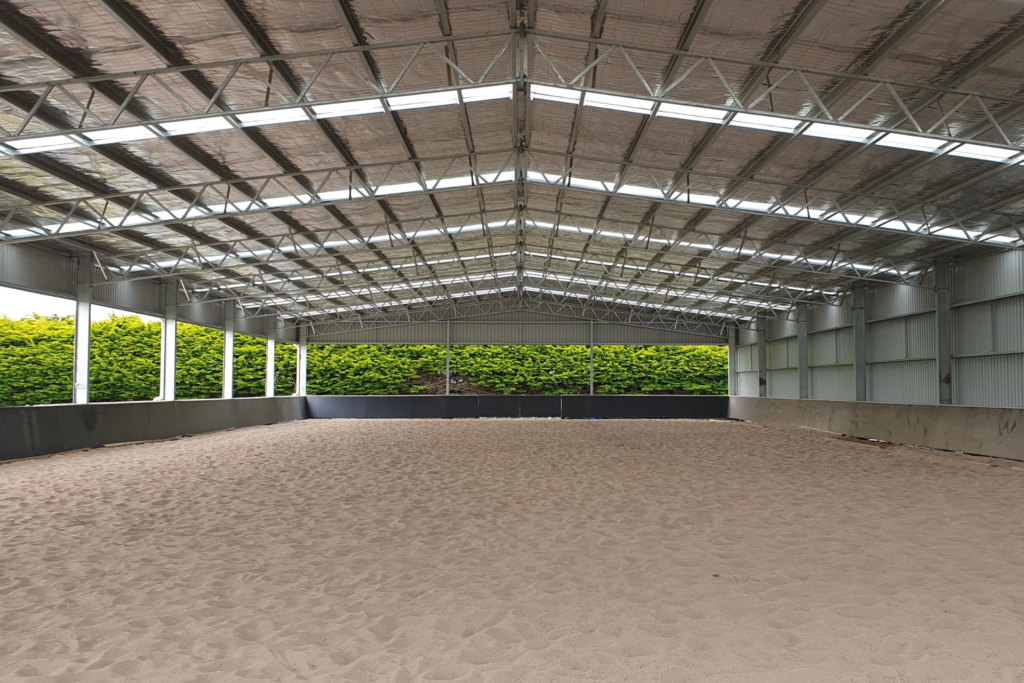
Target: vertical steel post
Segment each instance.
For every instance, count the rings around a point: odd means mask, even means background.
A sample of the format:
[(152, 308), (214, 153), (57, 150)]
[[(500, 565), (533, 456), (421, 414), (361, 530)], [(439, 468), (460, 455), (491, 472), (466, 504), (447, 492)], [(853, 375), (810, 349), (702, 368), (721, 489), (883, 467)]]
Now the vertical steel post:
[(451, 349), (451, 320), (446, 320), (446, 358), (445, 381), (446, 388), (445, 395), (450, 395), (451, 377), (450, 371)]
[(233, 383), (234, 339), (235, 305), (234, 301), (226, 301), (224, 305), (224, 329), (223, 352), (222, 383), (222, 397), (226, 399), (233, 398)]
[(953, 403), (952, 390), (952, 324), (951, 301), (951, 264), (945, 261), (935, 263), (935, 275), (937, 299), (936, 317), (937, 351), (937, 364), (939, 388), (939, 404), (945, 404)]
[(758, 369), (758, 397), (767, 397), (767, 341), (766, 337), (767, 329), (767, 319), (758, 317), (757, 322)]
[(176, 350), (177, 328), (177, 283), (172, 280), (164, 283), (165, 306), (165, 314), (161, 332), (161, 352), (160, 399), (166, 401), (173, 401), (176, 397)]
[(296, 384), (296, 396), (307, 396), (307, 351), (308, 345), (307, 340), (308, 334), (306, 325), (301, 325), (298, 332), (299, 338), (297, 351)]
[(861, 285), (855, 285), (853, 290), (854, 312), (854, 337), (856, 401), (867, 401), (867, 360), (866, 317), (866, 295), (865, 288)]
[(273, 397), (275, 394), (275, 380), (276, 370), (275, 359), (277, 324), (278, 318), (272, 315), (267, 322), (266, 358), (265, 379), (265, 397)]
[(802, 303), (797, 305), (798, 325), (798, 364), (799, 398), (804, 399), (809, 398), (809, 348), (808, 325), (808, 313), (806, 304)]
[(90, 346), (91, 335), (92, 263), (87, 257), (81, 257), (76, 262), (77, 277), (74, 345), (73, 394), (73, 404), (85, 404), (89, 402)]
[(729, 396), (738, 395), (739, 389), (737, 370), (737, 363), (739, 326), (728, 327), (728, 335), (727, 339), (728, 349), (728, 392)]
[(591, 319), (590, 325), (589, 362), (589, 394), (593, 396), (595, 392), (594, 389), (594, 321)]

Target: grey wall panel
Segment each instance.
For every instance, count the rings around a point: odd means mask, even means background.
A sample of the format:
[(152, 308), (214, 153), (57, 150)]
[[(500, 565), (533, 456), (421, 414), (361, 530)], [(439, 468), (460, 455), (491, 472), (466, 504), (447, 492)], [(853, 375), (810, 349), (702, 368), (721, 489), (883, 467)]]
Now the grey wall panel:
[(954, 337), (953, 350), (954, 354), (980, 354), (989, 353), (995, 350), (993, 336), (992, 311), (993, 302), (980, 303), (957, 307), (953, 309), (953, 333)]
[(234, 323), (236, 334), (243, 334), (251, 336), (266, 337), (268, 319), (264, 317), (237, 318)]
[(939, 403), (938, 369), (935, 360), (911, 360), (868, 364), (868, 398), (872, 401), (900, 403)]
[(65, 405), (0, 408), (0, 461), (37, 456), (112, 443), (149, 440), (306, 418), (305, 397), (278, 397), (274, 398), (219, 399), (163, 402), (102, 403), (83, 405)]
[(604, 345), (723, 345), (727, 342), (726, 337), (711, 337), (673, 330), (666, 329), (650, 328), (612, 323), (594, 323), (594, 336), (595, 344)]
[(838, 330), (828, 330), (830, 331), (821, 332), (808, 335), (808, 344), (809, 366), (828, 365), (832, 365), (839, 362), (838, 346), (837, 340)]
[(737, 357), (736, 368), (738, 372), (754, 371), (758, 370), (758, 354), (756, 345), (743, 345), (736, 348)]
[(784, 398), (799, 398), (799, 373), (797, 369), (781, 369), (779, 370), (768, 370), (767, 375), (767, 392), (769, 397)]
[(178, 310), (178, 321), (219, 329), (223, 329), (224, 313), (223, 304), (218, 302), (205, 302), (201, 304), (191, 305), (179, 305)]
[(757, 344), (757, 332), (755, 323), (750, 323), (739, 328), (739, 345)]
[(738, 387), (738, 395), (747, 396), (759, 396), (759, 375), (757, 371), (751, 372), (743, 372), (737, 373)]
[(866, 314), (868, 321), (910, 315), (935, 310), (937, 299), (935, 289), (929, 288), (935, 279), (930, 276), (920, 287), (899, 284), (885, 285), (871, 288), (867, 291)]
[(998, 352), (1011, 352), (1024, 351), (1024, 295), (1010, 298), (1002, 299), (992, 303), (994, 350)]
[(1024, 410), (983, 408), (942, 405), (915, 405), (867, 402), (849, 402), (737, 397), (730, 397), (729, 415), (733, 418), (783, 426), (808, 427), (853, 436), (984, 455), (1024, 460), (1024, 450), (1020, 447), (1024, 438)]
[(94, 303), (140, 314), (161, 317), (165, 315), (163, 286), (153, 280), (141, 280), (125, 282), (105, 282), (101, 279), (97, 282), (94, 278), (93, 297)]
[(811, 367), (809, 373), (809, 388), (810, 398), (822, 400), (856, 400), (855, 369), (853, 365)]
[(851, 327), (835, 330), (837, 347), (837, 358), (839, 363), (855, 363), (854, 331)]
[[(519, 330), (520, 343), (527, 344), (582, 345), (590, 344), (590, 323), (519, 323)], [(454, 329), (460, 324), (452, 323)]]
[(897, 318), (881, 322), (873, 323), (866, 325), (867, 343), (867, 361), (871, 363), (881, 361), (907, 358), (906, 318)]
[(834, 306), (820, 305), (808, 306), (808, 332), (814, 332), (841, 327), (853, 326), (853, 309)]
[[(1024, 407), (1024, 353), (1018, 354), (979, 356), (954, 359), (954, 399), (957, 404), (973, 406), (991, 406)], [(1024, 444), (1020, 447), (1024, 452)]]
[(369, 326), (365, 328), (326, 334), (309, 334), (308, 339), (309, 343), (328, 344), (446, 344), (447, 326), (445, 322), (426, 322), (401, 325), (387, 325)]
[[(768, 340), (782, 339), (788, 337), (795, 337), (798, 333), (798, 324), (795, 318), (793, 319), (768, 319), (766, 334)], [(795, 316), (795, 312), (791, 315)]]
[(767, 369), (795, 368), (798, 364), (798, 360), (795, 343), (795, 338), (781, 339), (767, 342)]
[(1015, 293), (1024, 293), (1024, 251), (1008, 251), (965, 261), (955, 265), (953, 275), (953, 303), (971, 302), (999, 297)]
[(48, 294), (69, 297), (75, 296), (77, 278), (75, 261), (64, 256), (21, 245), (0, 245), (0, 286), (10, 286)]
[(937, 339), (936, 314), (933, 312), (912, 316), (906, 319), (907, 341), (907, 352), (909, 358), (935, 358), (937, 354)]

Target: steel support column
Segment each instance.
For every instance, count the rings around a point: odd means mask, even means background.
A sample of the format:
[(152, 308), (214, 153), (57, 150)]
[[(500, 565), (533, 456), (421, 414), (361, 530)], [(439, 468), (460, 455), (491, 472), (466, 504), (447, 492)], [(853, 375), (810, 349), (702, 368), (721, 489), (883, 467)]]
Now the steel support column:
[(864, 287), (855, 284), (853, 292), (854, 306), (854, 338), (856, 401), (867, 401), (867, 364), (866, 359), (867, 355), (866, 322), (866, 311), (865, 307), (866, 293)]
[(234, 374), (233, 370), (234, 352), (234, 337), (235, 305), (233, 301), (226, 301), (224, 305), (224, 327), (222, 381), (222, 397), (226, 399), (233, 398), (233, 390)]
[(937, 298), (936, 316), (937, 352), (937, 364), (939, 388), (939, 404), (952, 404), (952, 325), (951, 302), (951, 266), (949, 262), (942, 261), (935, 264), (935, 274)]
[(296, 396), (307, 396), (307, 340), (308, 330), (307, 326), (303, 325), (298, 330), (299, 338), (296, 361)]
[(173, 401), (176, 397), (176, 351), (177, 329), (177, 285), (175, 281), (165, 283), (164, 287), (165, 301), (165, 314), (161, 332), (160, 394), (159, 399), (166, 401)]
[(92, 263), (86, 256), (77, 260), (76, 310), (75, 317), (73, 389), (73, 404), (85, 404), (89, 402), (90, 346), (91, 333)]
[(727, 340), (728, 348), (728, 356), (727, 360), (728, 366), (728, 395), (738, 395), (739, 387), (737, 373), (737, 362), (739, 327), (730, 327), (728, 330), (728, 336)]
[(595, 392), (594, 381), (594, 323), (591, 319), (590, 324), (589, 362), (589, 394), (593, 396)]
[(758, 317), (757, 324), (758, 367), (758, 397), (767, 397), (767, 342), (766, 338), (767, 328), (767, 319)]
[(446, 360), (445, 379), (446, 389), (445, 394), (449, 396), (450, 392), (451, 376), (450, 371), (451, 349), (451, 323), (449, 319), (446, 323)]
[(272, 397), (275, 395), (275, 383), (276, 367), (275, 362), (276, 340), (278, 321), (277, 316), (268, 318), (267, 325), (266, 356), (265, 383), (265, 396)]
[(799, 398), (804, 399), (809, 398), (809, 348), (807, 304), (797, 304), (798, 324), (798, 364)]

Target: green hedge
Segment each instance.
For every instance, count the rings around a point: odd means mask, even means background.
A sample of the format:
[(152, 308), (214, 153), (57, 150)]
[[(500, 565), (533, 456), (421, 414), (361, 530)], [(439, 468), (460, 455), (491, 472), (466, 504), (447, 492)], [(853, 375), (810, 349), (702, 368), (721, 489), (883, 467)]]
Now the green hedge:
[[(0, 316), (0, 405), (33, 405), (70, 402), (72, 397), (74, 317), (33, 317), (15, 320)], [(159, 392), (161, 322), (144, 323), (136, 316), (113, 316), (107, 320), (92, 322), (91, 329), (90, 400), (95, 402), (152, 400)], [(181, 399), (220, 397), (222, 392), (223, 331), (188, 324), (178, 323), (176, 394)], [(266, 341), (236, 334), (234, 391), (236, 396), (263, 396), (265, 385)], [(295, 392), (295, 347), (279, 343), (275, 353), (276, 378), (275, 390), (278, 395), (289, 395)]]
[[(308, 381), (310, 394), (358, 394), (444, 393), (445, 350), (444, 346), (309, 346)], [(455, 392), (530, 393), (586, 393), (589, 389), (589, 356), (586, 346), (452, 346), (451, 364)], [(38, 317), (14, 320), (0, 316), (0, 406), (70, 402), (72, 389), (74, 318)], [(649, 347), (609, 346), (595, 348), (595, 385), (598, 393), (667, 393), (724, 394), (727, 390), (727, 349), (720, 347)], [(151, 400), (159, 393), (160, 322), (145, 323), (135, 316), (113, 316), (107, 320), (92, 322), (91, 401)], [(179, 322), (176, 391), (179, 399), (220, 397), (224, 332)], [(267, 344), (261, 339), (235, 334), (234, 396), (263, 396)], [(296, 349), (291, 344), (278, 344), (275, 353), (275, 394), (289, 395), (295, 392)]]

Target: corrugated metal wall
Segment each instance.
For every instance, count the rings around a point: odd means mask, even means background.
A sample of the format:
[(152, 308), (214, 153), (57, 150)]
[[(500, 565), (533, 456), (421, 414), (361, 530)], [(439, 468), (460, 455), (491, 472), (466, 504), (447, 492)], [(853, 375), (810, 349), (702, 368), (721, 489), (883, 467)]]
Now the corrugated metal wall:
[(737, 358), (735, 367), (738, 387), (737, 395), (759, 397), (759, 358), (757, 341), (758, 337), (756, 322), (752, 321), (744, 325), (741, 325), (738, 331), (738, 344), (736, 348)]
[[(590, 322), (552, 316), (537, 316), (540, 320), (501, 321), (500, 316), (489, 316), (476, 319), (452, 320), (451, 325), (451, 344), (529, 344), (588, 345), (591, 339), (591, 326)], [(341, 332), (314, 334), (309, 337), (310, 343), (333, 344), (445, 344), (448, 324), (444, 321), (435, 321), (393, 325), (370, 326)], [(593, 341), (599, 345), (679, 345), (724, 344), (726, 340), (676, 330), (649, 328), (616, 323), (594, 322), (593, 327)], [(510, 312), (510, 317), (514, 318), (516, 312)]]
[(1014, 407), (1024, 407), (1024, 253), (1015, 251), (969, 260), (957, 265), (954, 271), (953, 294), (953, 391), (955, 403), (966, 405)]
[(74, 298), (76, 289), (76, 266), (73, 260), (60, 255), (17, 245), (0, 245), (0, 285), (24, 289), (41, 293)]

